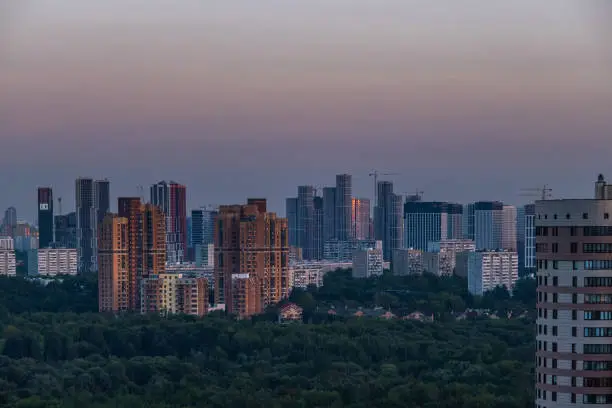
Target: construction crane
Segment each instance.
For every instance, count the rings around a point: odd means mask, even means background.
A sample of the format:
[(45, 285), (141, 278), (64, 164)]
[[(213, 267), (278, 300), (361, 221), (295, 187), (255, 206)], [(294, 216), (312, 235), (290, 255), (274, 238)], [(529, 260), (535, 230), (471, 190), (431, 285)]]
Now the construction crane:
[(541, 187), (535, 188), (529, 188), (521, 189), (521, 196), (528, 197), (537, 197), (541, 200), (547, 200), (552, 198), (552, 189), (545, 184)]
[(371, 177), (373, 177), (374, 181), (374, 194), (375, 206), (379, 205), (378, 204), (378, 197), (377, 193), (378, 177), (381, 176), (392, 176), (399, 175), (399, 173), (394, 173), (388, 172), (382, 173), (375, 169), (368, 175)]

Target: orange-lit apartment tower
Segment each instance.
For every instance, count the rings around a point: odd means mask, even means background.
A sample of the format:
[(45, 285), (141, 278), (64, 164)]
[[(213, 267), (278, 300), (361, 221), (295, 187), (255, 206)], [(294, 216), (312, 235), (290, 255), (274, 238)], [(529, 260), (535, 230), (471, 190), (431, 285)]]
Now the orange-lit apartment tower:
[(140, 281), (150, 275), (165, 273), (166, 249), (165, 216), (158, 207), (150, 204), (142, 204), (139, 197), (122, 197), (118, 199), (119, 216), (128, 219), (128, 251), (130, 290), (130, 310), (139, 311), (141, 307), (140, 296)]
[(108, 214), (103, 220), (99, 227), (98, 236), (98, 274), (99, 296), (99, 312), (120, 312), (130, 310), (129, 244), (128, 231), (128, 219), (114, 214)]
[(366, 198), (352, 198), (351, 225), (351, 238), (354, 240), (365, 240), (370, 239), (370, 200)]
[(219, 304), (225, 304), (227, 311), (243, 317), (259, 313), (268, 305), (276, 303), (289, 294), (290, 286), (288, 262), (289, 246), (288, 248), (287, 220), (267, 211), (265, 199), (249, 199), (247, 205), (237, 205), (221, 206), (215, 225), (215, 301)]

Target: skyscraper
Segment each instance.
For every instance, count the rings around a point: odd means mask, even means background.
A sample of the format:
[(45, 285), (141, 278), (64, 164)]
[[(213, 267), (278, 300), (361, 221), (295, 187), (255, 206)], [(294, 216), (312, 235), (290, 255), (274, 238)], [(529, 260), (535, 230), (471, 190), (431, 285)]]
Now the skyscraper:
[(427, 251), (430, 243), (438, 243), (445, 240), (454, 240), (462, 237), (462, 215), (463, 209), (461, 205), (452, 203), (440, 202), (407, 201), (404, 205), (404, 245), (409, 248)]
[(275, 303), (288, 296), (290, 287), (288, 263), (288, 246), (287, 219), (277, 217), (275, 213), (266, 212), (266, 202), (261, 200), (249, 200), (248, 205), (237, 205), (221, 206), (215, 225), (215, 303), (224, 303), (228, 312), (244, 317), (261, 312), (266, 306)]
[(130, 300), (131, 296), (130, 290), (131, 286), (129, 270), (129, 232), (128, 219), (114, 214), (107, 214), (99, 228), (99, 245), (98, 249), (99, 259), (98, 285), (99, 289), (99, 312), (126, 312), (131, 310)]
[(383, 242), (383, 255), (385, 260), (391, 260), (392, 256), (394, 250), (403, 248), (404, 233), (403, 232), (404, 227), (403, 223), (403, 200), (401, 196), (393, 193), (393, 183), (386, 181), (379, 181), (377, 187), (377, 205), (375, 209), (375, 239)]
[[(121, 238), (127, 241), (127, 259), (128, 265), (127, 269), (128, 295), (128, 309), (132, 311), (138, 311), (141, 305), (140, 292), (141, 281), (151, 275), (157, 275), (165, 272), (165, 253), (166, 249), (165, 238), (165, 217), (159, 208), (151, 204), (142, 204), (139, 197), (120, 197), (118, 201), (118, 218), (125, 219), (127, 223), (126, 237)], [(110, 279), (107, 275), (98, 279)]]
[(159, 207), (165, 215), (166, 219), (166, 230), (167, 262), (171, 264), (176, 263), (181, 263), (185, 260), (187, 245), (187, 229), (186, 190), (185, 186), (173, 181), (168, 182), (162, 181), (150, 187), (150, 193), (151, 203)]
[(288, 222), (288, 227), (289, 245), (292, 247), (298, 247), (298, 199), (294, 197), (286, 198), (286, 215)]
[(341, 174), (336, 176), (335, 199), (335, 226), (336, 238), (340, 241), (347, 241), (351, 239), (351, 225), (352, 203), (352, 176), (347, 174)]
[(95, 198), (94, 183), (92, 179), (88, 178), (78, 178), (76, 181), (75, 191), (76, 199), (76, 218), (77, 224), (76, 231), (78, 258), (78, 269), (79, 273), (87, 273), (97, 271), (97, 261), (96, 257), (97, 247), (97, 210), (95, 206)]
[(596, 404), (600, 407), (612, 407), (610, 363), (612, 359), (612, 294), (612, 195), (606, 194), (607, 186), (602, 176), (598, 182), (594, 199), (568, 199), (535, 201), (535, 212), (537, 275), (536, 368), (536, 406), (549, 408), (584, 407)]
[(94, 182), (95, 201), (94, 205), (95, 205), (97, 216), (97, 224), (99, 224), (103, 221), (106, 214), (110, 212), (110, 181), (106, 180), (98, 180)]
[(334, 187), (323, 187), (323, 241), (326, 242), (332, 240), (336, 238), (336, 188)]
[(4, 214), (2, 229), (4, 234), (12, 237), (14, 234), (14, 230), (17, 224), (17, 213), (15, 207), (9, 207)]
[(57, 246), (67, 248), (77, 248), (77, 219), (76, 212), (72, 212), (67, 214), (55, 216), (55, 242)]
[(351, 228), (351, 239), (356, 240), (365, 240), (370, 239), (370, 200), (366, 198), (353, 198), (352, 201)]
[(497, 250), (503, 248), (503, 204), (500, 202), (476, 202), (473, 207), (474, 239), (477, 250)]
[(192, 244), (194, 248), (200, 245), (214, 244), (214, 230), (215, 218), (218, 214), (218, 211), (211, 208), (201, 208), (199, 209), (195, 209), (191, 211), (192, 227)]
[(517, 251), (517, 207), (509, 205), (504, 205), (502, 211), (503, 216), (502, 227), (502, 239), (501, 248), (505, 250), (512, 251)]
[(319, 196), (315, 196), (313, 201), (314, 207), (314, 215), (313, 248), (313, 260), (319, 260), (323, 259), (323, 254), (324, 242), (323, 238), (324, 216), (324, 205), (323, 198)]
[(314, 219), (314, 200), (315, 194), (314, 187), (310, 186), (298, 186), (297, 209), (297, 247), (302, 248), (303, 258), (309, 260), (314, 259), (315, 250), (314, 245), (314, 234), (315, 230)]
[(38, 190), (38, 197), (37, 201), (38, 205), (38, 217), (39, 239), (39, 248), (48, 248), (54, 241), (54, 224), (53, 201), (52, 189), (48, 187), (40, 187)]

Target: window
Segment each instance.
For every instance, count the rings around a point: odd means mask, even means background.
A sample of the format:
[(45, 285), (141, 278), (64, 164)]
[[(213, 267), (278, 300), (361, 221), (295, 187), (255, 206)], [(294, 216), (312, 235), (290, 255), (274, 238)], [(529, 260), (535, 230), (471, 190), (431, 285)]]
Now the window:
[(554, 253), (558, 253), (558, 248), (559, 244), (557, 243), (552, 243), (552, 252)]
[(584, 280), (584, 286), (587, 287), (612, 287), (612, 277), (585, 277)]
[(558, 350), (558, 343), (554, 342), (552, 344), (552, 350), (553, 352), (557, 352)]
[(576, 344), (572, 344), (571, 347), (571, 352), (575, 354), (576, 352)]
[(577, 329), (576, 327), (572, 327), (571, 331), (572, 333), (572, 337), (576, 337), (577, 335)]
[(558, 326), (552, 326), (552, 335), (554, 336), (558, 336)]
[(583, 353), (586, 354), (612, 354), (612, 344), (585, 344)]
[(609, 219), (609, 213), (604, 213), (604, 219)]
[(554, 270), (558, 269), (558, 262), (557, 260), (553, 260), (553, 266), (552, 264)]
[(572, 287), (577, 287), (577, 277), (575, 276), (573, 277), (572, 278)]
[(572, 310), (572, 320), (577, 320), (577, 310)]
[(578, 302), (578, 296), (575, 292), (573, 295), (572, 293), (572, 302), (573, 304), (577, 304)]
[(582, 216), (582, 218), (586, 220), (587, 218), (588, 220), (588, 213), (583, 213)]
[(584, 320), (612, 320), (612, 311), (585, 311), (583, 316)]
[(600, 328), (590, 327), (586, 327), (588, 328), (584, 328), (584, 337), (612, 337), (612, 327), (604, 327)]
[(556, 309), (552, 311), (552, 318), (556, 320), (557, 318), (558, 320), (558, 309), (557, 311)]
[[(553, 277), (553, 286), (558, 286), (558, 277)], [(553, 261), (553, 268), (554, 266), (554, 265), (556, 261)], [(557, 269), (556, 267), (555, 269)]]
[(578, 243), (574, 242), (573, 241), (570, 245), (570, 252), (573, 253), (577, 253), (578, 245)]

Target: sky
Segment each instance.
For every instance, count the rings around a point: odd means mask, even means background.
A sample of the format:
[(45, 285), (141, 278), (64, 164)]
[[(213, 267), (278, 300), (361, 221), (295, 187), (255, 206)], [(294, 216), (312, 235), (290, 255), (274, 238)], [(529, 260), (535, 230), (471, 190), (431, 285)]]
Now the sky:
[(188, 206), (240, 203), (250, 196), (268, 197), (270, 208), (284, 215), (285, 198), (296, 194), (298, 185), (330, 186), (338, 173), (354, 174), (354, 196), (373, 196), (372, 169), (391, 173), (398, 193), (424, 190), (424, 199), (464, 202), (493, 199), (518, 204), (531, 200), (520, 195), (521, 189), (549, 185), (555, 198), (591, 196), (597, 173), (612, 174), (612, 4), (606, 0), (435, 0), (320, 0), (298, 1), (106, 0), (98, 3), (75, 0), (3, 0), (0, 4), (0, 207), (17, 206), (19, 219), (36, 220), (36, 186), (52, 186), (56, 197), (62, 196), (64, 213), (74, 208), (74, 181), (78, 176), (110, 179), (112, 196), (138, 195), (138, 188), (165, 179), (187, 184)]

